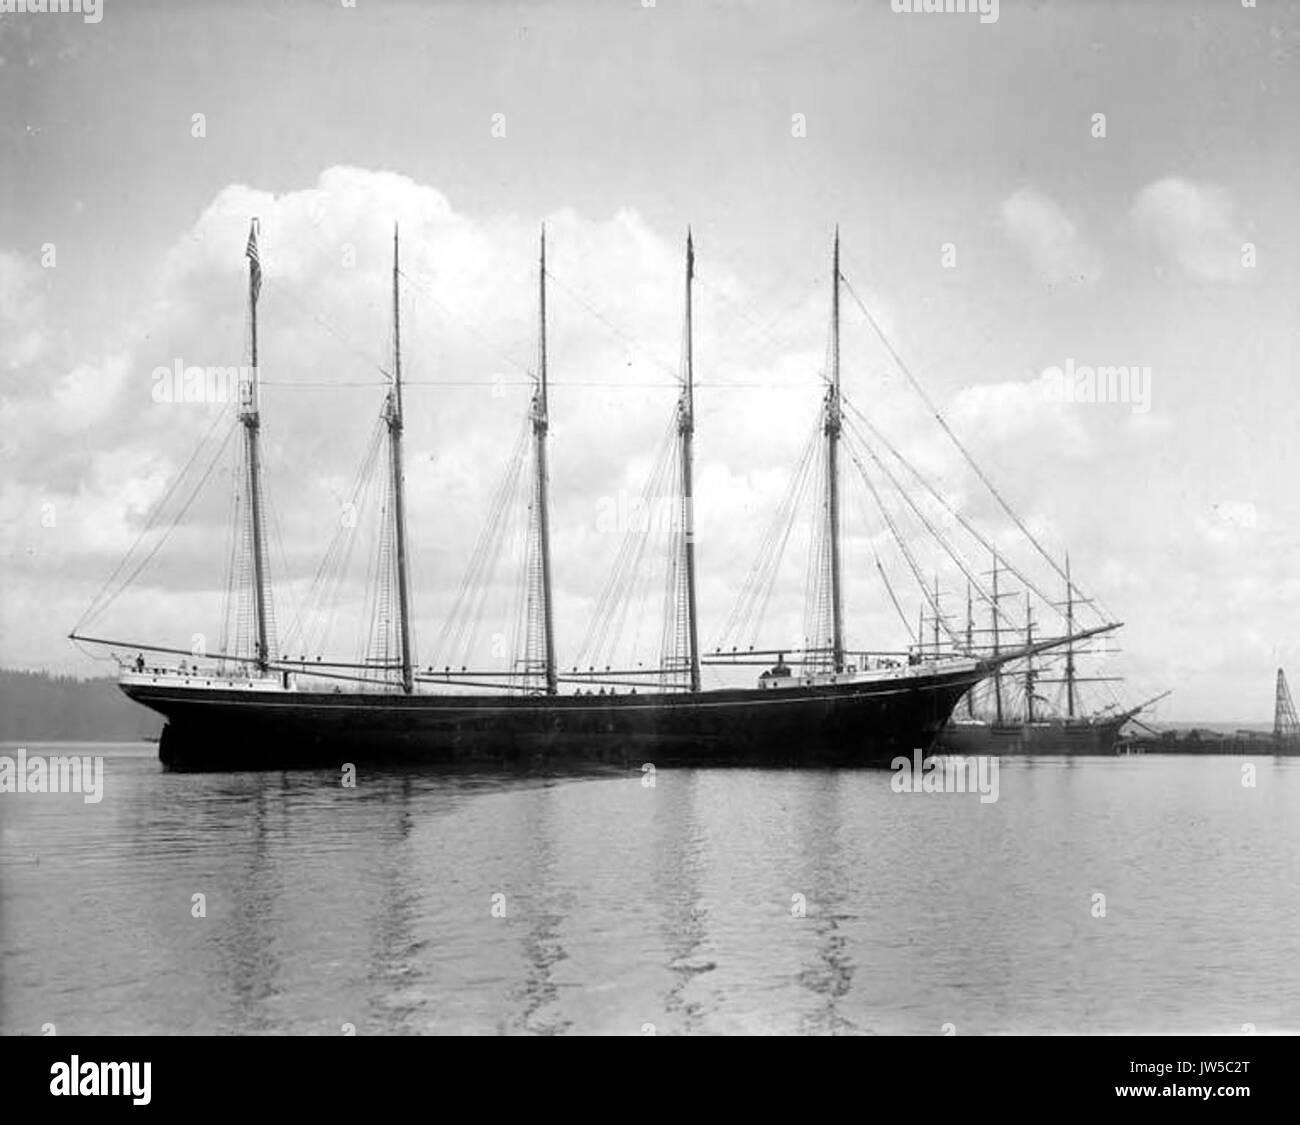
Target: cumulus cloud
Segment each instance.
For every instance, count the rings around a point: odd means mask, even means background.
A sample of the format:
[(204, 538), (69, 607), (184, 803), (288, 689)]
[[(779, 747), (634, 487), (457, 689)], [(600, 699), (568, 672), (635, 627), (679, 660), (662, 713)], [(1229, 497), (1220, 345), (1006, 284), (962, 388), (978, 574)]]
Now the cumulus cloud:
[[(209, 474), (170, 540), (113, 610), (105, 631), (183, 643), (219, 618), (229, 542), (226, 537), (239, 436), (230, 404), (154, 401), (158, 368), (236, 366), (249, 360), (245, 244), (250, 216), (259, 216), (263, 283), (258, 307), (265, 481), (275, 515), (270, 550), (283, 632), (334, 532), (382, 408), (391, 362), (392, 224), (400, 223), (408, 505), (418, 629), (431, 642), (450, 605), (527, 412), (536, 360), (538, 221), (508, 214), (479, 218), (456, 211), (440, 191), (393, 173), (335, 166), (309, 188), (277, 195), (239, 184), (224, 189), (165, 255), (121, 339), (52, 373), (41, 397), (6, 397), (1, 410), (8, 468), (0, 487), (4, 545), (12, 561), (4, 631), (26, 641), (41, 630), (25, 616), (51, 573), (60, 574), (59, 599), (47, 611), (70, 625), (186, 465), (190, 467), (159, 522), (165, 527), (192, 486)], [(565, 208), (547, 216), (553, 513), (556, 595), (572, 628), (561, 649), (576, 647), (623, 531), (601, 526), (603, 506), (640, 493), (645, 469), (672, 423), (680, 370), (684, 246), (627, 208), (594, 219)], [(729, 573), (704, 576), (712, 614), (726, 614), (739, 553), (754, 547), (777, 467), (788, 472), (818, 409), (826, 308), (810, 301), (782, 323), (782, 336), (808, 348), (778, 353), (758, 334), (737, 330), (735, 309), (754, 300), (744, 284), (710, 253), (707, 234), (696, 231), (696, 255), (710, 282), (696, 294), (697, 448), (702, 553)], [(5, 308), (25, 331), (8, 362), (28, 373), (49, 328), (31, 267), (8, 253), (0, 259)], [(338, 643), (347, 645), (364, 599), (365, 546), (359, 546), (357, 565), (342, 589)], [(498, 617), (507, 617), (514, 577), (508, 560), (502, 567)]]
[[(1, 408), (9, 470), (0, 481), (1, 543), (11, 561), (0, 628), (25, 652), (49, 653), (53, 636), (73, 623), (179, 475), (184, 477), (158, 521), (165, 528), (200, 480), (205, 480), (169, 541), (100, 623), (104, 633), (188, 646), (194, 633), (212, 634), (221, 621), (239, 433), (231, 404), (154, 401), (157, 368), (233, 366), (247, 361), (246, 242), (250, 215), (261, 221), (259, 329), (265, 481), (271, 507), (269, 547), (281, 636), (307, 608), (312, 576), (333, 538), (379, 418), (391, 365), (392, 224), (400, 224), (406, 472), (417, 648), (424, 663), (446, 658), (434, 647), (526, 416), (537, 347), (537, 220), (508, 214), (479, 217), (460, 212), (436, 189), (393, 173), (335, 166), (307, 188), (277, 195), (239, 184), (223, 190), (165, 254), (121, 338), (74, 360), (49, 380), (54, 398), (6, 400)], [(547, 216), (553, 568), (561, 661), (574, 660), (623, 534), (607, 515), (636, 500), (660, 442), (671, 432), (680, 369), (684, 245), (627, 208), (594, 218), (563, 208)], [(829, 299), (823, 288), (770, 317), (744, 280), (710, 254), (708, 232), (696, 231), (697, 264), (708, 280), (696, 289), (697, 507), (702, 640), (716, 639), (819, 419)], [(903, 556), (849, 456), (844, 457), (846, 597), (858, 642), (896, 647), (906, 639), (872, 556), (877, 550), (911, 616), (920, 602)], [(1045, 401), (1036, 383), (970, 387), (945, 407), (958, 430), (1016, 463), (1089, 452), (1082, 421)], [(1002, 518), (918, 402), (892, 407), (871, 383), (870, 417), (968, 517), (991, 524)], [(818, 502), (815, 486), (807, 491), (763, 625), (772, 638), (801, 636), (806, 563)], [(329, 609), (334, 623), (319, 651), (353, 656), (365, 626), (370, 510), (361, 514), (356, 551)], [(964, 582), (878, 468), (867, 466), (928, 581), (941, 566), (946, 590), (965, 589)], [(519, 567), (503, 549), (481, 639), (510, 630)], [(844, 331), (845, 369), (851, 392), (877, 376), (861, 325)], [(642, 659), (656, 656), (662, 583), (640, 601)], [(45, 334), (51, 320), (36, 307), (24, 322)], [(892, 322), (888, 300), (870, 297), (878, 321)], [(1056, 532), (1033, 510), (1024, 513), (1036, 528)], [(28, 369), (41, 351), (34, 342), (23, 355)]]
[(1224, 189), (1208, 184), (1199, 184), (1171, 176), (1148, 185), (1139, 192), (1131, 208), (1130, 217), (1136, 228), (1151, 241), (1164, 257), (1185, 275), (1199, 280), (1215, 282), (1240, 282), (1246, 280), (1249, 271), (1243, 267), (1243, 247), (1246, 237), (1230, 194)]
[(1067, 283), (1089, 284), (1099, 279), (1102, 271), (1099, 256), (1083, 237), (1076, 224), (1060, 205), (1033, 187), (1023, 187), (1007, 198), (1000, 207), (999, 216), (1003, 231), (1027, 256), (1045, 281), (1055, 284)]
[(982, 443), (1001, 446), (1014, 440), (1032, 463), (1035, 454), (1062, 456), (1084, 456), (1091, 452), (1092, 444), (1081, 420), (1082, 412), (1051, 400), (1043, 379), (980, 384), (964, 389), (954, 398), (949, 414), (963, 432), (977, 434)]

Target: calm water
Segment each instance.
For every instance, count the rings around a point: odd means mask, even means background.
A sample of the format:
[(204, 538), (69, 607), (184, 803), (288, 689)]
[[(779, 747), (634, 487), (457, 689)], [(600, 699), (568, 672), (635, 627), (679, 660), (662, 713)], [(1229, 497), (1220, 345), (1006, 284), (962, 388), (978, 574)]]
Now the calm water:
[[(887, 772), (660, 771), (651, 789), (636, 775), (551, 782), (362, 772), (357, 789), (342, 789), (335, 774), (167, 775), (156, 765), (154, 746), (79, 746), (105, 756), (105, 798), (94, 806), (73, 795), (0, 794), (0, 1032), (167, 1033), (376, 1033), (624, 1033), (829, 1032), (975, 1033), (1071, 1032), (1300, 1030), (1300, 760), (1257, 759), (1258, 786), (1242, 787), (1242, 758), (1039, 759), (1003, 762), (998, 802), (982, 805), (976, 796), (892, 793)], [(1106, 894), (1106, 918), (1091, 916), (1095, 892)], [(206, 895), (206, 918), (192, 917), (193, 895)]]

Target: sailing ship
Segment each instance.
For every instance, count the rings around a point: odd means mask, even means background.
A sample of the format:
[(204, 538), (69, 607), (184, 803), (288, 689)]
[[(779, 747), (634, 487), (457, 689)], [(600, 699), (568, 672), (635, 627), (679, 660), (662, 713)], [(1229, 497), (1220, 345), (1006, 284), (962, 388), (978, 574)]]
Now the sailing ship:
[[(1114, 703), (1088, 710), (1081, 705), (1080, 684), (1112, 682), (1118, 677), (1080, 675), (1077, 664), (1078, 648), (1075, 636), (1076, 607), (1080, 598), (1072, 581), (1068, 554), (1065, 561), (1065, 601), (1066, 641), (1060, 654), (1064, 659), (1059, 677), (1030, 657), (1009, 677), (1000, 666), (985, 683), (966, 692), (938, 740), (941, 751), (957, 754), (1002, 755), (1034, 754), (1109, 755), (1115, 753), (1123, 730), (1146, 709), (1169, 695), (1167, 691), (1126, 709)], [(1001, 599), (1014, 595), (1000, 585), (1001, 565), (995, 552), (991, 574), (992, 589), (988, 629), (990, 653), (1000, 654), (1004, 633)], [(1033, 606), (1026, 595), (1023, 628), (1025, 645), (1032, 645), (1034, 634)], [(972, 605), (968, 589), (966, 634), (968, 651), (977, 651)], [(1039, 691), (1047, 683), (1064, 687), (1063, 707)]]
[[(917, 749), (930, 753), (955, 704), (971, 687), (1016, 661), (1118, 626), (1107, 623), (1067, 638), (1036, 639), (992, 654), (949, 653), (903, 662), (891, 654), (850, 650), (846, 642), (840, 533), (839, 446), (844, 420), (840, 373), (840, 248), (837, 228), (832, 262), (829, 361), (819, 422), (826, 526), (820, 569), (828, 629), (799, 646), (701, 654), (697, 622), (693, 468), (695, 397), (692, 342), (693, 240), (686, 232), (684, 366), (675, 414), (677, 530), (671, 562), (672, 651), (658, 668), (561, 668), (556, 657), (549, 522), (546, 231), (542, 230), (539, 263), (539, 356), (524, 434), (531, 439), (526, 655), (515, 673), (417, 665), (411, 641), (412, 601), (406, 525), (399, 237), (393, 233), (391, 374), (377, 435), (387, 443), (383, 574), (392, 578), (383, 595), (387, 640), (362, 663), (276, 656), (269, 580), (261, 460), (257, 315), (262, 276), (255, 219), (246, 245), (251, 364), (241, 382), (235, 423), (242, 433), (243, 538), (247, 548), (248, 645), (204, 655), (215, 666), (189, 665), (187, 649), (92, 636), (74, 627), (71, 638), (123, 653), (120, 688), (128, 697), (166, 717), (159, 754), (164, 765), (177, 771), (339, 766), (342, 762), (610, 763), (680, 765), (879, 765)], [(764, 665), (756, 684), (705, 688), (701, 682), (701, 664)]]

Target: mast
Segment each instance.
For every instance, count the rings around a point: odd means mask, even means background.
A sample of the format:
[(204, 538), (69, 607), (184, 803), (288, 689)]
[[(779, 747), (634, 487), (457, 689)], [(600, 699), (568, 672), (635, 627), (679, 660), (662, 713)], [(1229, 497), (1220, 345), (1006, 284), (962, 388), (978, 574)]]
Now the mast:
[[(1067, 693), (1067, 717), (1072, 720), (1075, 715), (1075, 665), (1073, 644), (1071, 640), (1066, 649), (1065, 674)], [(1074, 606), (1069, 557), (1068, 552), (1065, 559), (1067, 590), (1067, 636), (1072, 637), (1074, 630)]]
[[(1034, 721), (1034, 696), (1035, 676), (1032, 655), (1026, 661), (1025, 682), (1026, 704), (1026, 720), (1028, 724), (1032, 725)], [(1030, 647), (1033, 643), (1033, 630), (1032, 607), (1028, 591), (1026, 591), (1025, 601), (1026, 607), (1026, 645)]]
[(394, 351), (393, 385), (389, 394), (387, 406), (387, 425), (389, 436), (391, 480), (394, 501), (393, 512), (396, 542), (402, 689), (407, 695), (413, 692), (413, 673), (410, 650), (409, 603), (405, 531), (402, 443), (403, 419), (402, 413), (399, 286), (399, 234), (396, 223), (394, 227), (393, 282)]
[(694, 428), (693, 405), (693, 340), (692, 297), (694, 260), (692, 235), (688, 226), (686, 255), (685, 324), (685, 382), (679, 406), (678, 430), (681, 447), (681, 483), (683, 514), (684, 553), (687, 601), (687, 620), (690, 691), (700, 691), (700, 669), (698, 645), (693, 498), (693, 444)]
[(934, 659), (939, 660), (940, 640), (940, 626), (941, 622), (939, 578), (936, 573), (934, 585), (934, 594), (935, 614), (933, 626)]
[[(968, 657), (973, 654), (973, 631), (974, 627), (973, 616), (972, 589), (970, 580), (968, 578), (967, 589), (967, 614), (965, 644)], [(974, 718), (974, 711), (973, 688), (965, 694), (966, 712), (968, 718)]]
[(844, 667), (844, 643), (843, 639), (838, 464), (838, 446), (842, 422), (840, 387), (840, 327), (839, 300), (840, 294), (839, 231), (836, 225), (834, 242), (832, 276), (831, 386), (827, 392), (825, 430), (827, 441), (827, 459), (826, 463), (830, 533), (831, 540), (830, 559), (832, 626), (832, 657), (834, 672), (841, 673)]
[[(998, 585), (999, 568), (997, 555), (994, 551), (992, 578), (992, 651), (994, 658), (998, 656), (1000, 651)], [(1003, 722), (1003, 708), (1000, 664), (994, 673), (995, 707), (996, 720), (999, 725)]]
[(250, 504), (256, 629), (256, 666), (261, 673), (267, 670), (269, 657), (264, 562), (264, 540), (260, 474), (259, 435), (260, 428), (258, 354), (257, 303), (261, 285), (260, 259), (257, 244), (258, 220), (255, 216), (251, 221), (246, 253), (249, 260), (249, 298), (251, 337), (251, 372), (249, 382), (245, 383), (239, 418), (244, 426)]
[(534, 397), (532, 417), (536, 460), (536, 494), (541, 572), (541, 590), (546, 692), (553, 695), (559, 691), (554, 643), (549, 529), (547, 439), (549, 423), (548, 408), (546, 318), (546, 281), (545, 232), (543, 224), (540, 241), (539, 276), (539, 374), (538, 387)]

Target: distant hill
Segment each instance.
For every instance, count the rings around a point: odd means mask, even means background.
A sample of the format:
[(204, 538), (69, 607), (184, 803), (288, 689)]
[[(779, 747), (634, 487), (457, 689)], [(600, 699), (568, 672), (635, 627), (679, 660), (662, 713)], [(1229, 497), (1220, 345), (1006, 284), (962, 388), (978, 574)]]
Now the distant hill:
[(126, 699), (112, 678), (80, 679), (32, 672), (0, 670), (0, 741), (131, 741), (157, 737), (162, 730), (163, 718)]

